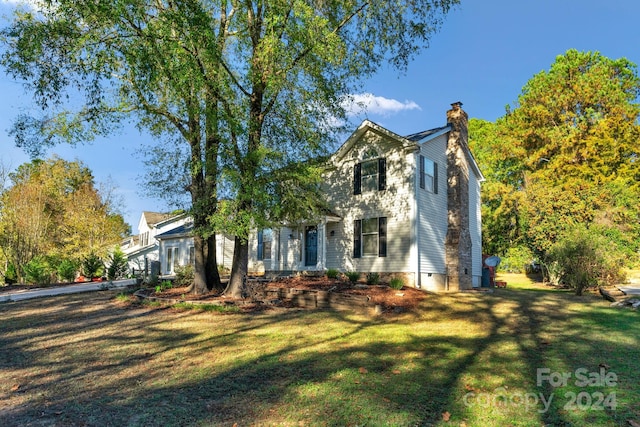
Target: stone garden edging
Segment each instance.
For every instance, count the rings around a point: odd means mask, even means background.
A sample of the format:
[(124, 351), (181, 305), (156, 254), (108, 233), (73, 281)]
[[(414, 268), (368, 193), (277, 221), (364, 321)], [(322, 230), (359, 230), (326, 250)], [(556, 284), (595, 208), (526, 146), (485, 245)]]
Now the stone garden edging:
[(210, 300), (195, 300), (158, 297), (151, 295), (152, 290), (142, 289), (135, 292), (134, 297), (170, 304), (186, 303), (196, 305), (240, 306), (254, 304), (263, 304), (269, 306), (291, 306), (308, 309), (326, 309), (340, 311), (350, 311), (362, 314), (373, 315), (378, 315), (382, 313), (382, 306), (374, 303), (366, 296), (327, 291), (284, 287), (269, 287), (259, 294), (244, 300), (226, 300), (222, 299)]

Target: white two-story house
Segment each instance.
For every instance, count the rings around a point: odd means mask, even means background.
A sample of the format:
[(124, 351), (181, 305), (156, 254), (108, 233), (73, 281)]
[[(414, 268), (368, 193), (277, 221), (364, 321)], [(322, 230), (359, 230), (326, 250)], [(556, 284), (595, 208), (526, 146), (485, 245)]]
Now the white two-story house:
[(407, 285), (427, 290), (439, 291), (467, 289), (480, 286), (482, 275), (480, 184), (484, 179), (468, 147), (467, 115), (456, 102), (447, 113), (448, 122), (445, 126), (405, 136), (398, 135), (366, 119), (331, 157), (323, 181), (329, 209), (323, 217), (303, 224), (289, 225), (274, 229), (259, 230), (251, 237), (249, 269), (256, 273), (337, 270), (342, 271), (377, 272), (384, 276), (401, 276)]

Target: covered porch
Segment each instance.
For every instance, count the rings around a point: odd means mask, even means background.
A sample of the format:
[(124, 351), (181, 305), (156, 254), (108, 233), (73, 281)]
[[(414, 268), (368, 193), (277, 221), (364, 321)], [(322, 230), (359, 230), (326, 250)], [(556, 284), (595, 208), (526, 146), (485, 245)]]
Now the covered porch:
[(253, 274), (291, 274), (304, 271), (315, 272), (324, 272), (327, 268), (327, 248), (329, 231), (328, 224), (340, 222), (342, 220), (338, 215), (324, 215), (318, 222), (308, 222), (297, 224), (288, 224), (280, 228), (258, 230), (250, 250), (249, 272)]

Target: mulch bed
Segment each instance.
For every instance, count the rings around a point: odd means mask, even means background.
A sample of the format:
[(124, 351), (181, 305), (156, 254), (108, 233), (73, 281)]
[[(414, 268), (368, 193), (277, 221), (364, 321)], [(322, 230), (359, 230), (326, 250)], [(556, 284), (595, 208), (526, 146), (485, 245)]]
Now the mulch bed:
[[(324, 277), (314, 277), (299, 276), (291, 278), (285, 278), (263, 283), (267, 289), (285, 288), (303, 290), (315, 290), (335, 293), (365, 296), (374, 304), (381, 306), (383, 312), (401, 312), (414, 310), (429, 294), (414, 288), (405, 287), (400, 290), (393, 289), (386, 285), (367, 285), (361, 282), (354, 285), (350, 282), (337, 279), (331, 279)], [(237, 303), (246, 311), (252, 311), (246, 300), (237, 300), (212, 293), (200, 295), (189, 294), (186, 287), (175, 287), (159, 293), (151, 293), (150, 296), (157, 298), (188, 301), (197, 301), (201, 303), (212, 302), (222, 302), (230, 304)]]

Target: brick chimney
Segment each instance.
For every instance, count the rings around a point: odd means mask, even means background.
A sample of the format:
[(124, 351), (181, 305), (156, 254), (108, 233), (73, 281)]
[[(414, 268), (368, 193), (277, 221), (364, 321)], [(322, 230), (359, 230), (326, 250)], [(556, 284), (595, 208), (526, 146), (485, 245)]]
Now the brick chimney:
[(472, 253), (469, 216), (469, 167), (468, 158), (464, 151), (468, 149), (468, 114), (461, 109), (462, 102), (455, 102), (447, 113), (447, 121), (451, 128), (447, 144), (447, 171), (448, 225), (445, 245), (447, 272), (447, 290), (454, 291), (472, 288)]

